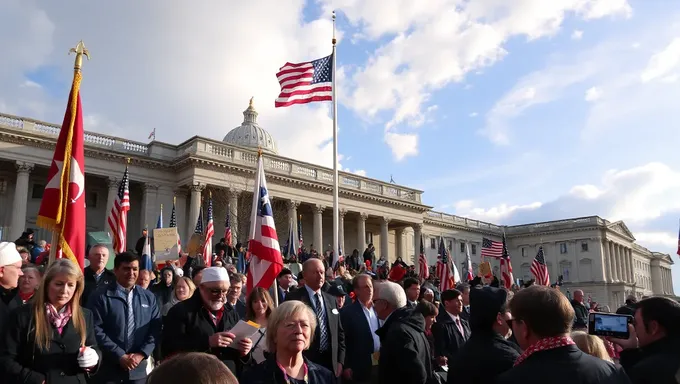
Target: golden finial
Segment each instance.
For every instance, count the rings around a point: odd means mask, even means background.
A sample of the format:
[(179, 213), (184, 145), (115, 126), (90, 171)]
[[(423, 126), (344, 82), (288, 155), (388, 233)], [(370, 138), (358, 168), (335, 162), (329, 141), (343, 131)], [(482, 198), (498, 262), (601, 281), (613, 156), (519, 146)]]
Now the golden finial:
[(124, 160), (126, 160), (126, 164), (131, 164), (131, 159), (132, 158), (128, 157)]
[(176, 203), (176, 196), (173, 196), (173, 205), (177, 204)]
[(249, 104), (249, 108), (254, 108), (254, 103), (253, 105), (254, 100), (254, 96), (250, 98)]
[(263, 151), (261, 147), (259, 145), (258, 148), (258, 157), (261, 157), (263, 153)]
[(212, 196), (212, 192), (210, 189), (209, 193), (209, 197), (211, 200)]
[(160, 204), (160, 209), (162, 212), (163, 208), (163, 204)]
[(76, 55), (74, 65), (74, 71), (80, 71), (82, 64), (82, 56), (86, 56), (88, 60), (90, 59), (89, 50), (85, 46), (82, 40), (75, 46), (77, 47), (69, 49), (69, 53), (75, 53)]

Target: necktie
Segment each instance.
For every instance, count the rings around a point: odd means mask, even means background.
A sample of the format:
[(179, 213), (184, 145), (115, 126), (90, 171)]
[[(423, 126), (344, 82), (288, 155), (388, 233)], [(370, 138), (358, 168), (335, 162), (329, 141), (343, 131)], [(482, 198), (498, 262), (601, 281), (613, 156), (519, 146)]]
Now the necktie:
[(320, 340), (319, 349), (321, 352), (328, 351), (329, 347), (328, 331), (325, 317), (321, 302), (321, 296), (318, 292), (314, 297), (315, 301), (315, 308), (316, 316), (318, 321), (320, 336)]
[(464, 340), (465, 336), (462, 325), (459, 318), (458, 319), (457, 317), (455, 321), (457, 326), (460, 333)]
[(133, 345), (134, 341), (135, 321), (134, 317), (133, 304), (133, 299), (134, 295), (132, 289), (127, 295), (127, 348), (126, 352), (129, 352)]

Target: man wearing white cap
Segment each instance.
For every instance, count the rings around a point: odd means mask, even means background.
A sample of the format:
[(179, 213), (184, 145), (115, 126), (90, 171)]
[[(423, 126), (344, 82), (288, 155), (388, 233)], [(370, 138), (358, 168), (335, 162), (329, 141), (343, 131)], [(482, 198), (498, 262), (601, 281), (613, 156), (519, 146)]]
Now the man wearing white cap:
[(227, 300), (226, 296), (230, 287), (230, 279), (226, 270), (222, 267), (210, 267), (202, 270), (202, 278), (199, 287), (190, 298), (173, 306), (164, 319), (161, 353), (166, 357), (179, 353), (208, 351), (220, 359), (238, 378), (245, 363), (250, 359), (251, 339), (245, 338), (235, 345), (233, 343), (235, 335), (228, 331), (239, 322), (239, 317), (233, 307), (226, 305)]
[(24, 274), (21, 269), (22, 263), (22, 259), (13, 242), (0, 242), (0, 333), (2, 333), (4, 323), (9, 312), (8, 304), (14, 297), (16, 293), (15, 289), (18, 285), (18, 278)]

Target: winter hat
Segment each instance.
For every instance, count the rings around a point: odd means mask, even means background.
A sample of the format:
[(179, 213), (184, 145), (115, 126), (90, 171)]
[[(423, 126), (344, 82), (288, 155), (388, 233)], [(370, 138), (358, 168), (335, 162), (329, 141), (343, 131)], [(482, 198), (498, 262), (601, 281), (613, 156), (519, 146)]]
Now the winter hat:
[(23, 261), (16, 247), (15, 243), (11, 242), (0, 242), (0, 267), (1, 267), (17, 263)]
[(209, 267), (204, 269), (203, 270), (201, 284), (213, 282), (229, 282), (230, 280), (229, 275), (225, 268), (221, 267)]

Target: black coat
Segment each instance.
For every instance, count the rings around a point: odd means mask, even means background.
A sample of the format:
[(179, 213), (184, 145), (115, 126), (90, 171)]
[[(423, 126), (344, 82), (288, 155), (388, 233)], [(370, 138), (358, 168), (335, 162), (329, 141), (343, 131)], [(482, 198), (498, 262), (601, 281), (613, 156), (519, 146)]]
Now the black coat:
[[(0, 334), (1, 334), (5, 323), (11, 311), (16, 307), (16, 303), (14, 303), (14, 299), (17, 294), (18, 289), (8, 290), (0, 287)], [(8, 304), (5, 303), (4, 299), (8, 299)]]
[[(324, 304), (327, 320), (326, 322), (330, 332), (331, 340), (332, 363), (333, 365), (332, 372), (334, 372), (338, 362), (344, 365), (345, 359), (345, 335), (337, 306), (337, 302), (335, 297), (325, 292), (321, 291), (322, 296), (324, 300)], [(317, 323), (314, 339), (309, 349), (304, 352), (305, 356), (313, 362), (318, 363), (320, 360), (318, 355), (320, 340), (319, 324)], [(314, 311), (308, 292), (306, 288), (301, 288), (291, 292), (286, 297), (286, 301), (295, 300), (302, 301)]]
[(653, 383), (656, 384), (677, 384), (676, 374), (680, 368), (680, 337), (659, 340), (640, 349), (622, 351), (620, 355), (620, 362), (630, 378), (633, 384)]
[(497, 333), (491, 330), (481, 330), (475, 329), (466, 343), (452, 360), (448, 362), (449, 370), (447, 384), (492, 384), (498, 375), (511, 369), (515, 361), (520, 355), (520, 348), (515, 344), (507, 340)]
[(460, 321), (464, 332), (461, 334), (456, 324), (446, 310), (439, 312), (436, 323), (432, 325), (432, 330), (435, 346), (435, 356), (444, 356), (450, 361), (455, 357), (458, 351), (466, 342), (470, 336), (470, 328), (469, 323), (460, 317)]
[(100, 277), (98, 282), (95, 277), (95, 273), (92, 269), (88, 267), (83, 271), (84, 279), (84, 289), (81, 298), (81, 306), (85, 307), (87, 306), (87, 302), (92, 293), (102, 286), (106, 286), (116, 281), (116, 276), (111, 270), (105, 269)]
[(521, 364), (498, 376), (496, 384), (543, 384), (547, 383), (554, 384), (629, 384), (630, 380), (623, 370), (616, 367), (611, 363), (580, 351), (576, 345), (567, 346), (544, 351), (536, 352), (524, 360)]
[(371, 377), (372, 365), (372, 355), (375, 349), (371, 329), (360, 302), (357, 301), (342, 308), (340, 312), (341, 322), (347, 325), (352, 325), (345, 328), (345, 333), (346, 355), (344, 368), (348, 368), (352, 370), (352, 380), (358, 382), (369, 381)]
[[(278, 366), (274, 354), (261, 363), (246, 370), (238, 382), (241, 384), (286, 384), (282, 371)], [(308, 368), (308, 379), (307, 384), (332, 384), (336, 382), (336, 378), (332, 372), (326, 368), (312, 362), (305, 358), (303, 358)]]
[[(35, 345), (35, 328), (33, 312), (33, 305), (25, 305), (12, 312), (7, 320), (7, 328), (0, 338), (0, 369), (3, 383), (48, 384), (85, 384), (90, 374), (85, 371), (78, 366), (77, 359), (81, 345), (80, 336), (73, 327), (70, 320), (63, 329), (61, 335), (53, 329), (52, 340), (48, 351), (43, 351)], [(102, 356), (96, 344), (92, 313), (83, 307), (83, 316), (85, 320), (87, 330), (86, 345), (96, 350), (99, 356), (99, 363), (101, 363)], [(99, 367), (95, 367), (90, 373), (95, 373)]]
[(589, 313), (588, 309), (586, 308), (584, 304), (579, 302), (575, 300), (571, 300), (572, 306), (575, 312), (575, 315), (573, 327), (576, 329), (580, 329), (587, 328)]
[(434, 380), (434, 376), (428, 341), (424, 333), (425, 327), (424, 317), (419, 313), (415, 313), (404, 307), (394, 311), (380, 329), (376, 333), (380, 336), (381, 344), (379, 362), (379, 384), (405, 383), (414, 384), (424, 384)]

